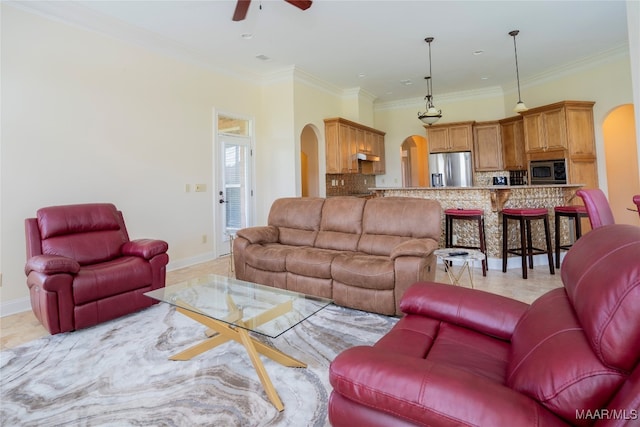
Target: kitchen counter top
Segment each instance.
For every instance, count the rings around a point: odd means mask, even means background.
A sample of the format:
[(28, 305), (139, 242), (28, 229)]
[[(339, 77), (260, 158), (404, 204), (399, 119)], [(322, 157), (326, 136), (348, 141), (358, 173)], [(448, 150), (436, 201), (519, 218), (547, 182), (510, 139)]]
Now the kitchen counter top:
[(382, 187), (370, 188), (371, 191), (382, 190), (395, 190), (399, 191), (404, 190), (434, 190), (438, 191), (447, 190), (481, 190), (520, 189), (529, 188), (533, 189), (548, 188), (580, 188), (584, 186), (584, 184), (550, 184), (546, 185), (491, 185), (483, 186), (461, 187)]
[[(574, 194), (583, 184), (558, 184), (554, 185), (483, 186), (473, 187), (413, 187), (409, 188), (395, 187), (379, 187), (369, 189), (376, 193), (376, 197), (391, 197), (395, 196), (425, 198), (438, 200), (443, 210), (452, 208), (479, 209), (484, 210), (488, 257), (493, 258), (495, 267), (497, 261), (501, 259), (502, 241), (502, 218), (499, 212), (504, 208), (515, 208), (519, 207), (534, 208), (539, 208), (543, 207), (549, 209), (549, 220), (552, 231), (554, 226), (554, 207), (560, 205), (581, 204), (579, 198)], [(469, 245), (475, 245), (477, 241), (477, 225), (460, 221), (456, 223), (455, 231), (459, 244), (469, 241)], [(542, 243), (535, 241), (543, 232), (537, 228), (539, 224), (534, 224), (534, 247)], [(568, 235), (567, 221), (562, 223), (561, 232), (563, 237)], [(442, 218), (442, 234), (440, 246), (444, 248), (444, 212)], [(518, 247), (516, 240), (510, 243), (510, 247)], [(514, 239), (519, 233), (511, 232), (510, 236)], [(588, 223), (584, 226), (588, 230)], [(542, 263), (547, 262), (540, 258)]]

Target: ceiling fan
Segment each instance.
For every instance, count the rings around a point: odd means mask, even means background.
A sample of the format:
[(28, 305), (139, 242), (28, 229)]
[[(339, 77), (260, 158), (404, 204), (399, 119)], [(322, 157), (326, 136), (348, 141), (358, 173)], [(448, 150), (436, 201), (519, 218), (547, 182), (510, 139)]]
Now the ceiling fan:
[[(232, 20), (235, 21), (241, 21), (246, 18), (247, 12), (251, 2), (251, 0), (238, 0), (236, 6)], [(283, 0), (290, 4), (297, 7), (302, 10), (307, 10), (312, 4), (312, 0)]]

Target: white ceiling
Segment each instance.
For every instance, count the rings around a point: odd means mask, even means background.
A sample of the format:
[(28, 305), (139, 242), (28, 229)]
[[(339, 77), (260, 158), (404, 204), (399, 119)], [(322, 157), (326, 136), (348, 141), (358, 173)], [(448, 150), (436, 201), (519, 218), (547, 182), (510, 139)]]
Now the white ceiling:
[[(246, 21), (232, 22), (235, 0), (168, 1), (17, 1), (5, 2), (17, 7), (118, 38), (198, 64), (255, 79), (267, 78), (292, 67), (341, 89), (360, 88), (374, 96), (377, 102), (423, 97), (426, 91), (424, 79), (428, 68), (426, 36), (435, 37), (432, 47), (433, 89), (437, 105), (438, 94), (501, 88), (506, 91), (515, 88), (515, 65), (513, 39), (507, 32), (518, 28), (517, 45), (521, 84), (544, 75), (628, 50), (626, 11), (625, 1), (448, 1), (314, 0), (310, 9), (302, 11), (282, 0), (252, 0)], [(258, 60), (257, 55), (265, 55), (269, 60)], [(253, 38), (243, 39), (241, 34), (251, 34)]]

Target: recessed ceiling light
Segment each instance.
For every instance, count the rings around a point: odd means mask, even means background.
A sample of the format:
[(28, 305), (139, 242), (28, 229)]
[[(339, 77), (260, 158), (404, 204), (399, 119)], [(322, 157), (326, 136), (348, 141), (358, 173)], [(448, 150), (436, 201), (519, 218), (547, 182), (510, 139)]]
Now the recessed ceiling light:
[(481, 80), (487, 80), (490, 78), (488, 77), (485, 76), (481, 77)]
[(412, 85), (412, 81), (408, 79), (404, 79), (406, 80), (401, 80), (400, 83), (405, 86), (407, 86)]
[(243, 33), (242, 35), (241, 33), (241, 38), (245, 39), (246, 40), (251, 39), (253, 38), (253, 34), (251, 33)]
[(367, 76), (366, 75), (365, 73), (359, 73), (358, 76), (359, 78), (363, 78)]
[(268, 56), (261, 54), (258, 55), (256, 55), (256, 58), (263, 61), (267, 61), (271, 59)]
[(481, 55), (485, 52), (482, 50), (477, 50), (473, 52), (473, 55)]

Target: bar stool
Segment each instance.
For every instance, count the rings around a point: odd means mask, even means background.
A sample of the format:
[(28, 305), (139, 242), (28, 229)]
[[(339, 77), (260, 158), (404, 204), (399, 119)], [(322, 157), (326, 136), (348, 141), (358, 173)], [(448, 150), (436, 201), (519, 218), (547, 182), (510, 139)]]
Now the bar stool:
[[(484, 258), (482, 261), (482, 270), (483, 276), (486, 276), (487, 266), (486, 241), (485, 232), (484, 211), (480, 209), (456, 209), (445, 209), (445, 248), (459, 248), (478, 249), (484, 254)], [(453, 245), (453, 221), (455, 220), (477, 221), (479, 246)]]
[[(546, 208), (506, 208), (501, 211), (503, 218), (503, 231), (502, 270), (505, 273), (507, 269), (507, 257), (509, 253), (521, 256), (522, 262), (522, 275), (523, 279), (527, 279), (527, 265), (526, 260), (529, 259), (529, 268), (533, 270), (533, 254), (547, 253), (550, 273), (555, 275), (552, 251), (548, 217), (548, 212)], [(533, 247), (531, 231), (531, 220), (543, 220), (545, 232), (546, 250)], [(508, 249), (508, 220), (516, 220), (519, 222), (520, 236), (520, 248)]]
[(571, 248), (572, 242), (564, 245), (561, 244), (560, 228), (560, 221), (562, 217), (568, 218), (569, 223), (573, 222), (575, 226), (574, 241), (581, 237), (581, 218), (588, 217), (587, 211), (584, 206), (575, 205), (571, 205), (567, 206), (557, 206), (554, 208), (555, 216), (555, 267), (560, 269), (560, 254), (561, 250), (567, 250)]

